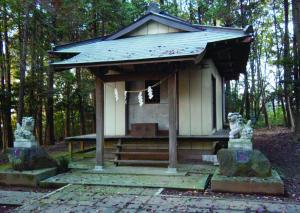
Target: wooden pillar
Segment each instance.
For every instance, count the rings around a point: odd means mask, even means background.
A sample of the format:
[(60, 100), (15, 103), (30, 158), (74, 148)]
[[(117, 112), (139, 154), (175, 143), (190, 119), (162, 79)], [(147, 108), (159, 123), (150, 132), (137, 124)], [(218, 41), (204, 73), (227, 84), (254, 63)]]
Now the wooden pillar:
[(96, 101), (96, 163), (95, 170), (103, 170), (104, 162), (104, 84), (102, 80), (98, 77), (96, 75), (96, 87), (95, 91)]
[(168, 79), (168, 94), (169, 114), (169, 165), (168, 172), (174, 173), (176, 172), (177, 158), (177, 109), (176, 111), (177, 105), (177, 82), (176, 73), (173, 73)]

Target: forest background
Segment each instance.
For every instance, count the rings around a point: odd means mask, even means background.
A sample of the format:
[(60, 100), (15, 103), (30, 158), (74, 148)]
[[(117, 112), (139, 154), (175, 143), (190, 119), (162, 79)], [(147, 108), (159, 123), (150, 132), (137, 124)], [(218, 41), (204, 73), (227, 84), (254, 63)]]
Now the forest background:
[[(13, 131), (17, 122), (21, 121), (23, 116), (33, 116), (35, 120), (35, 134), (39, 144), (52, 145), (68, 136), (95, 132), (95, 104), (94, 77), (88, 72), (80, 72), (79, 68), (55, 73), (49, 67), (50, 58), (48, 52), (55, 45), (88, 39), (107, 35), (129, 24), (144, 14), (150, 1), (146, 0), (0, 0), (0, 75), (1, 79), (0, 90), (0, 151), (12, 146), (13, 138)], [(300, 137), (300, 68), (300, 0), (157, 0), (161, 8), (171, 14), (186, 19), (193, 23), (231, 27), (244, 27), (250, 24), (254, 26), (254, 40), (251, 46), (251, 52), (247, 67), (247, 72), (237, 81), (226, 82), (225, 90), (226, 96), (226, 112), (236, 111), (241, 113), (244, 117), (253, 121), (256, 127), (286, 126), (295, 132), (296, 139)]]

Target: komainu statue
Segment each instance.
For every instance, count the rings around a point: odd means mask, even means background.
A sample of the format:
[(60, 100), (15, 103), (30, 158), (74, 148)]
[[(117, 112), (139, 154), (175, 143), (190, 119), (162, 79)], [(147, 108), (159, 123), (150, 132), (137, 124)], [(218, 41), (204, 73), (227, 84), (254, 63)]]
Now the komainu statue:
[(37, 145), (35, 138), (33, 134), (34, 126), (34, 119), (31, 117), (23, 117), (22, 122), (22, 124), (17, 123), (17, 127), (14, 133), (15, 139), (14, 143), (14, 147), (28, 147), (26, 148), (32, 147)]
[(238, 138), (240, 137), (240, 133), (242, 129), (243, 124), (243, 120), (241, 115), (239, 113), (235, 112), (233, 113), (229, 113), (228, 115), (228, 119), (230, 127), (229, 137), (230, 139), (234, 138)]
[(251, 139), (252, 141), (253, 135), (253, 128), (251, 126), (252, 123), (250, 119), (244, 126), (244, 127), (241, 132), (241, 138), (244, 139)]
[(56, 161), (50, 157), (43, 147), (38, 146), (38, 145), (33, 134), (34, 126), (34, 119), (31, 117), (23, 117), (21, 125), (17, 123), (17, 127), (14, 133), (15, 138), (13, 150), (12, 148), (8, 156), (13, 169), (20, 171), (25, 170), (32, 170), (46, 168), (56, 167), (57, 165)]
[(30, 142), (35, 141), (35, 138), (33, 134), (34, 126), (34, 119), (31, 117), (23, 117), (22, 122), (22, 124), (17, 123), (17, 127), (14, 134), (15, 138), (16, 141), (20, 141), (24, 142), (28, 141)]
[(251, 120), (249, 120), (245, 125), (242, 117), (238, 112), (228, 113), (228, 117), (230, 128), (229, 137), (230, 139), (239, 138), (248, 139), (252, 139), (253, 135), (253, 130), (251, 126)]
[(229, 137), (228, 148), (234, 148), (241, 149), (252, 150), (252, 146), (253, 130), (251, 126), (251, 122), (250, 120), (245, 124), (243, 119), (241, 115), (238, 112), (228, 113), (228, 117), (230, 128)]
[[(228, 118), (230, 126), (230, 129), (228, 145), (228, 149), (222, 149), (218, 151), (217, 156), (220, 168), (220, 174), (224, 176), (231, 177), (258, 177), (263, 178), (272, 176), (271, 169), (271, 165), (269, 160), (258, 150), (253, 150), (253, 132), (250, 119), (246, 124), (241, 116), (238, 112), (228, 113)], [(252, 183), (252, 179), (250, 182)]]

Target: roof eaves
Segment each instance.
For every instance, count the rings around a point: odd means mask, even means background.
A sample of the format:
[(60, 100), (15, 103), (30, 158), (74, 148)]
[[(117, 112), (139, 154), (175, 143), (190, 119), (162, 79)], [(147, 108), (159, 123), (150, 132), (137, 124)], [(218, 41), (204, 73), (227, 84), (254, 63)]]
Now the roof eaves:
[(147, 63), (151, 63), (166, 62), (182, 60), (195, 61), (197, 56), (200, 54), (196, 54), (194, 55), (185, 55), (173, 57), (170, 56), (152, 59), (148, 59), (128, 60), (123, 60), (111, 62), (94, 62), (76, 63), (62, 64), (54, 62), (50, 63), (49, 65), (54, 67), (55, 68), (59, 69), (64, 68), (83, 67), (83, 66), (87, 67), (100, 66), (111, 66), (129, 64), (134, 64)]

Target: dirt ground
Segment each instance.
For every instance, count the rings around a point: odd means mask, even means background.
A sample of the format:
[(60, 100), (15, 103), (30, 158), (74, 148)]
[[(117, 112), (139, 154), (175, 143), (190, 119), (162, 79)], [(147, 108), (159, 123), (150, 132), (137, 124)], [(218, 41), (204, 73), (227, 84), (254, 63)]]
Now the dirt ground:
[[(285, 128), (277, 127), (270, 129), (259, 129), (255, 131), (254, 142), (254, 148), (262, 151), (268, 158), (271, 162), (272, 166), (278, 171), (283, 179), (285, 187), (285, 195), (280, 197), (268, 196), (256, 194), (255, 195), (223, 193), (214, 193), (210, 190), (210, 186), (205, 192), (170, 190), (164, 190), (162, 194), (179, 195), (185, 195), (194, 196), (201, 195), (217, 197), (233, 197), (246, 198), (275, 200), (292, 200), (300, 203), (300, 143), (294, 142), (291, 131)], [(61, 143), (50, 147), (46, 147), (46, 150), (51, 153), (66, 151), (67, 147), (65, 143)], [(47, 189), (31, 189), (19, 187), (15, 187), (17, 191), (47, 191)], [(0, 154), (0, 165), (7, 162), (7, 158)], [(6, 187), (0, 186), (0, 190), (14, 190), (14, 187)]]
[(283, 178), (287, 196), (299, 202), (300, 202), (300, 143), (293, 140), (292, 132), (287, 129), (283, 128), (274, 128), (270, 130), (266, 129), (260, 129), (256, 131), (255, 135), (254, 144), (254, 148), (261, 150), (269, 159), (271, 162), (272, 166), (278, 170), (282, 178)]

